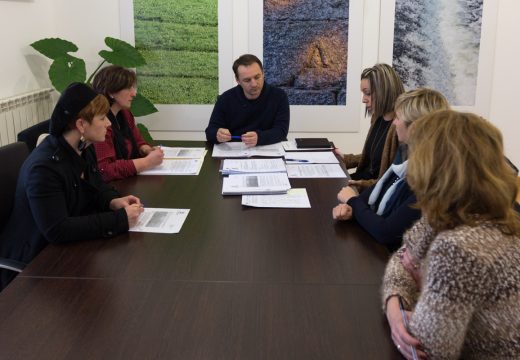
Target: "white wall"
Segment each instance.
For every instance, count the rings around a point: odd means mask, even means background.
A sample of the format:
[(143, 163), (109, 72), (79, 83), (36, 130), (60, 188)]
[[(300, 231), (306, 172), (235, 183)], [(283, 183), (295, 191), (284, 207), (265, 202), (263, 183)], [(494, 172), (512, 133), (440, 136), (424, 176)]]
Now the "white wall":
[(46, 73), (48, 68), (48, 63), (39, 56), (34, 55), (34, 51), (28, 45), (38, 39), (53, 34), (54, 23), (53, 19), (54, 13), (52, 6), (48, 6), (47, 1), (0, 1), (0, 27), (2, 54), (0, 58), (0, 99), (50, 86)]
[[(74, 42), (80, 49), (77, 55), (87, 61), (87, 72), (92, 71), (99, 63), (100, 59), (96, 52), (104, 48), (103, 38), (107, 36), (121, 37), (119, 0), (0, 0), (0, 33), (2, 37), (2, 53), (0, 71), (0, 99), (32, 90), (49, 86), (46, 72), (50, 63), (27, 45), (43, 37), (58, 36)], [(516, 34), (520, 33), (520, 25), (515, 16), (520, 13), (520, 2), (516, 0), (500, 0), (499, 5), (498, 22), (494, 64), (492, 69), (487, 69), (493, 73), (493, 86), (491, 100), (490, 120), (498, 126), (504, 134), (506, 154), (515, 164), (520, 165), (520, 122), (516, 119), (517, 113), (512, 109), (517, 99), (517, 89), (520, 82), (520, 73), (515, 65), (520, 57), (520, 43)], [(363, 67), (370, 66), (378, 61), (377, 49), (379, 22), (379, 0), (364, 0)], [(351, 152), (360, 152), (368, 129), (368, 119), (363, 119), (363, 108), (360, 103), (359, 111), (360, 131), (356, 133), (290, 133), (290, 137), (305, 136), (327, 136), (344, 150)], [(202, 128), (200, 132), (153, 132), (154, 136), (159, 139), (204, 139)]]
[(50, 61), (32, 49), (28, 44), (46, 37), (58, 37), (74, 42), (80, 50), (73, 54), (87, 61), (87, 73), (91, 72), (99, 63), (101, 58), (96, 54), (106, 47), (103, 41), (106, 36), (120, 37), (119, 14), (119, 0), (91, 0), (87, 1), (77, 0), (0, 0), (0, 28), (2, 51), (0, 66), (0, 99), (46, 87), (52, 87), (48, 79), (47, 73)]
[(518, 111), (515, 107), (519, 100), (520, 73), (519, 69), (520, 49), (520, 41), (517, 36), (520, 32), (520, 23), (518, 20), (518, 14), (520, 14), (520, 2), (517, 0), (501, 0), (499, 9), (496, 44), (493, 82), (491, 104), (490, 120), (501, 129), (504, 137), (505, 149), (506, 155), (520, 168), (520, 123)]

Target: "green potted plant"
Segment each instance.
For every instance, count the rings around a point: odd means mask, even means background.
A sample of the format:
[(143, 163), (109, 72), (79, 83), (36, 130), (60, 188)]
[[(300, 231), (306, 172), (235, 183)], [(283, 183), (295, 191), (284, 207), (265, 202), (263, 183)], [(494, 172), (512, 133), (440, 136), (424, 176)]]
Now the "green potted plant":
[[(43, 55), (53, 60), (48, 73), (51, 83), (58, 92), (63, 91), (71, 82), (84, 82), (90, 85), (93, 78), (105, 63), (131, 68), (145, 65), (146, 61), (136, 48), (124, 41), (110, 37), (105, 37), (105, 44), (113, 51), (102, 50), (98, 53), (103, 60), (97, 68), (87, 77), (85, 61), (69, 53), (78, 51), (78, 47), (72, 42), (59, 38), (46, 38), (37, 41), (29, 45)], [(131, 110), (134, 116), (138, 117), (150, 114), (159, 111), (148, 99), (138, 92), (132, 103)], [(138, 127), (146, 141), (153, 142), (147, 128), (142, 124), (137, 124)]]

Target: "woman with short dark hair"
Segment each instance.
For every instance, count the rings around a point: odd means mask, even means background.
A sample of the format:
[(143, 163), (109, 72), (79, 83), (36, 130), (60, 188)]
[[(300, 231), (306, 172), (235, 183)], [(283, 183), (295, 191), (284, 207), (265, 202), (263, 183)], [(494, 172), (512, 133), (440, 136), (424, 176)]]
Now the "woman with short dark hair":
[[(48, 243), (62, 243), (101, 238), (108, 238), (126, 231), (135, 224), (143, 209), (140, 200), (134, 196), (121, 197), (114, 188), (104, 183), (99, 175), (95, 153), (91, 144), (105, 140), (106, 129), (110, 124), (105, 115), (109, 107), (107, 100), (83, 83), (72, 83), (62, 94), (52, 114), (50, 124), (50, 134), (29, 156), (20, 170), (12, 214), (1, 234), (1, 256), (28, 264)], [(15, 273), (2, 271), (1, 280), (2, 288), (13, 279)]]
[(107, 116), (111, 123), (104, 142), (95, 144), (99, 167), (104, 181), (110, 181), (120, 179), (135, 175), (140, 172), (162, 164), (164, 153), (159, 147), (155, 148), (146, 143), (136, 126), (134, 117), (130, 110), (131, 104), (137, 93), (137, 78), (135, 72), (116, 65), (110, 65), (100, 70), (95, 76), (93, 82), (94, 90), (106, 96), (111, 104)]

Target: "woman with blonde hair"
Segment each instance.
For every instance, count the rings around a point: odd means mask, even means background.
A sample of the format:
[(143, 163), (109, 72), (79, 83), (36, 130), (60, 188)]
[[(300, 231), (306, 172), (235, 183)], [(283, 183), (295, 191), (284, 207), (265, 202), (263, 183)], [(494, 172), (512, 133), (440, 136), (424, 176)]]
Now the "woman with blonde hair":
[[(411, 131), (408, 181), (417, 198), (417, 205), (424, 216), (404, 236), (404, 246), (393, 255), (386, 269), (383, 284), (383, 306), (391, 328), (392, 338), (398, 349), (407, 358), (412, 360), (414, 350), (420, 358), (438, 359), (499, 359), (520, 358), (520, 217), (513, 207), (517, 193), (516, 177), (503, 156), (502, 137), (498, 129), (487, 121), (473, 114), (450, 111), (443, 111), (431, 114), (415, 122)], [(409, 328), (403, 323), (399, 302), (408, 310)]]
[[(368, 232), (373, 236), (376, 241), (385, 245), (392, 251), (397, 249), (401, 244), (403, 234), (420, 216), (420, 211), (410, 206), (416, 201), (415, 196), (410, 189), (406, 180), (406, 173), (407, 165), (405, 151), (400, 155), (400, 161), (389, 168), (375, 185), (365, 190), (358, 196), (357, 192), (350, 186), (344, 187), (338, 194), (338, 200), (342, 203), (333, 208), (333, 219), (346, 220), (353, 218)], [(396, 115), (394, 120), (395, 130), (399, 140), (405, 145), (408, 141), (408, 129), (414, 121), (424, 115), (436, 110), (450, 108), (446, 99), (441, 93), (434, 90), (422, 88), (401, 94), (396, 101), (395, 108)]]
[(395, 116), (394, 105), (398, 96), (404, 92), (404, 86), (399, 76), (390, 65), (381, 63), (362, 70), (360, 86), (362, 94), (362, 101), (366, 107), (366, 114), (371, 114), (371, 125), (361, 154), (342, 154), (338, 149), (336, 153), (341, 156), (347, 168), (356, 168), (356, 172), (351, 175), (350, 185), (363, 189), (373, 184), (388, 168), (394, 160), (398, 147), (398, 141), (395, 131), (391, 125)]

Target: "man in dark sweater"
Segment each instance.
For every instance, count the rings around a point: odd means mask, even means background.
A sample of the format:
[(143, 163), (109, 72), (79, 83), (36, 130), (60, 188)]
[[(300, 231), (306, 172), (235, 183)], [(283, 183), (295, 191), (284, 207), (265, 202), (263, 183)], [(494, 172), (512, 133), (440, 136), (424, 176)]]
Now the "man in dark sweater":
[(212, 113), (208, 126), (205, 131), (207, 140), (212, 143), (221, 143), (233, 140), (240, 140), (248, 146), (265, 145), (276, 143), (286, 139), (289, 128), (290, 114), (287, 94), (282, 90), (264, 83), (264, 74), (261, 61), (255, 56), (250, 54), (241, 55), (234, 63), (233, 69), (238, 86), (228, 90), (219, 96)]

